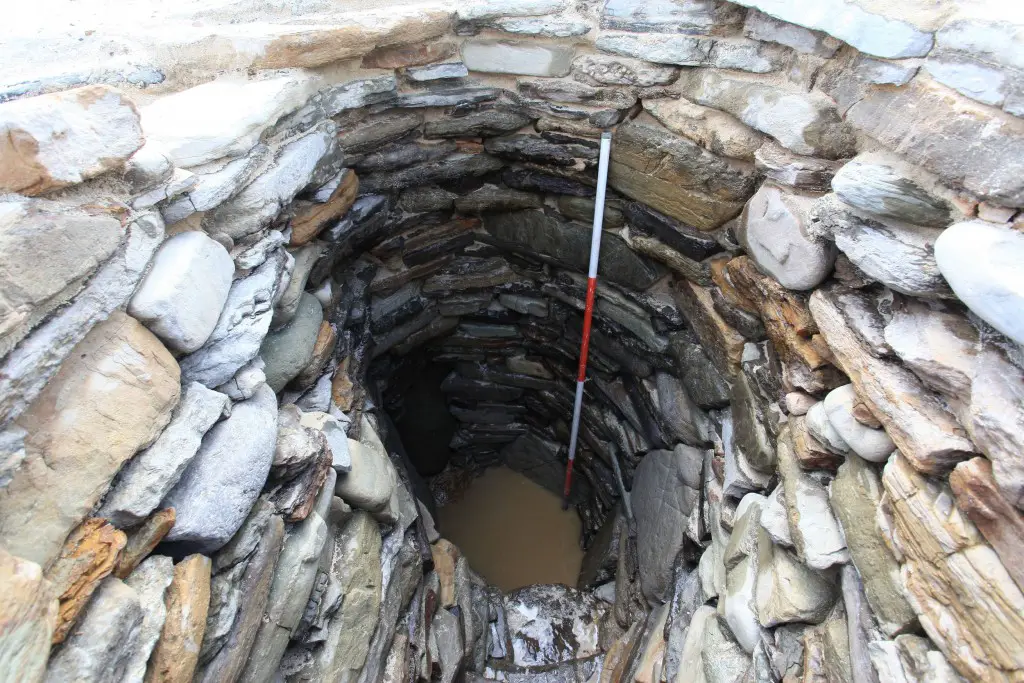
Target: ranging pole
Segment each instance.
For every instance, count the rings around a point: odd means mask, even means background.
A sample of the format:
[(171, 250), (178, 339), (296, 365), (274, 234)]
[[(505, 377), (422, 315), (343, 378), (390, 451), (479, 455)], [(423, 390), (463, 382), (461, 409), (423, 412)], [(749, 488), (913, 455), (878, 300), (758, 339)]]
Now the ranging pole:
[(571, 487), (573, 468), (576, 452), (578, 434), (585, 380), (598, 268), (604, 213), (611, 139), (611, 132), (605, 132), (601, 135), (597, 191), (595, 203), (585, 308), (577, 383), (570, 437), (568, 462), (566, 469), (563, 497), (563, 509), (567, 509)]

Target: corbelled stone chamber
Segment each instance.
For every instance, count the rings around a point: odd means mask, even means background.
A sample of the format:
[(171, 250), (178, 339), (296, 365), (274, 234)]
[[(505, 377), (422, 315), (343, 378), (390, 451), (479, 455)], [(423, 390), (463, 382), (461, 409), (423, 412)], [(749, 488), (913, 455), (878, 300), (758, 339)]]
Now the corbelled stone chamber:
[[(0, 603), (0, 681), (340, 681), (839, 682), (1024, 681), (1024, 235), (1024, 57), (1017, 9), (950, 0), (893, 7), (866, 0), (484, 0), (387, 5), (236, 2), (117, 7), (95, 0), (18, 8), (0, 56)], [(600, 132), (613, 130), (609, 192), (573, 501), (587, 552), (577, 587), (534, 585), (505, 595), (485, 582), (433, 521), (437, 505), (485, 468), (502, 463), (560, 494), (581, 332)]]

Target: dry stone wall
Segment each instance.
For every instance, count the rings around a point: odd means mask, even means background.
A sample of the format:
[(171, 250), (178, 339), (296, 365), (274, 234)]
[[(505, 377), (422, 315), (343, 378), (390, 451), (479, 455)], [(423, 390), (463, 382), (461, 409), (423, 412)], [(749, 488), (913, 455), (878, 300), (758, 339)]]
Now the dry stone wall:
[[(108, 12), (98, 0), (65, 8), (76, 27), (57, 33), (23, 11), (0, 66), (0, 568), (0, 679), (16, 681), (480, 681), (1024, 681), (1024, 360), (1022, 59), (1016, 10), (963, 1), (891, 6), (866, 0), (480, 0), (455, 9), (428, 2), (365, 8), (220, 2)], [(583, 522), (584, 568), (577, 588), (536, 586), (501, 596), (436, 532), (433, 504), (479, 469), (502, 462), (560, 491), (584, 301), (600, 132), (614, 130), (606, 219), (574, 504)], [(387, 415), (417, 410), (402, 394), (429, 362), (452, 366), (441, 387), (456, 425), (447, 469), (423, 487)]]

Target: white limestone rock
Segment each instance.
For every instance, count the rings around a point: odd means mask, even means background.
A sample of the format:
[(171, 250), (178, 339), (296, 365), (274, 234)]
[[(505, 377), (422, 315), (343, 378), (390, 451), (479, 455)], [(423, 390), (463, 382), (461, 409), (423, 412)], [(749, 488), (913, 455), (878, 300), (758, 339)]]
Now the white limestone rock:
[[(869, 4), (860, 0), (849, 1), (845, 0), (737, 0), (737, 4), (757, 9), (779, 19), (811, 29), (823, 31), (851, 45), (860, 51), (886, 58), (917, 57), (927, 55), (933, 44), (932, 34), (900, 19), (869, 11), (862, 6)], [(870, 4), (871, 10), (882, 6)]]
[(780, 484), (768, 497), (767, 502), (762, 509), (760, 523), (774, 543), (784, 547), (792, 547), (793, 543), (789, 525), (789, 520), (784, 501), (784, 489)]
[(771, 478), (771, 474), (761, 472), (751, 466), (740, 449), (736, 448), (733, 443), (733, 417), (729, 414), (723, 418), (721, 436), (725, 454), (724, 479), (723, 485), (725, 494), (735, 497), (741, 497), (745, 492), (763, 490), (768, 484)]
[(230, 417), (213, 428), (204, 440), (199, 451), (177, 484), (163, 500), (164, 507), (175, 507), (177, 520), (165, 540), (186, 543), (190, 549), (208, 554), (220, 549), (235, 533), (245, 520), (264, 485), (275, 453), (277, 432), (277, 400), (272, 390), (263, 384), (249, 400), (235, 404)]
[(823, 402), (817, 402), (807, 411), (805, 423), (810, 435), (829, 451), (838, 455), (847, 455), (851, 449), (830, 421)]
[(128, 528), (139, 524), (152, 513), (179, 479), (199, 449), (204, 435), (224, 414), (231, 414), (231, 401), (224, 394), (208, 389), (196, 381), (184, 386), (181, 399), (168, 425), (152, 445), (132, 458), (122, 469), (97, 514), (112, 521), (118, 528)]
[(575, 50), (570, 46), (546, 45), (526, 42), (473, 39), (463, 43), (461, 50), (463, 62), (470, 71), (534, 76), (555, 77), (566, 76), (570, 73)]
[(941, 233), (941, 229), (888, 221), (883, 222), (861, 216), (846, 207), (832, 195), (827, 195), (817, 201), (812, 212), (817, 228), (833, 237), (837, 246), (865, 275), (900, 293), (921, 297), (949, 298), (950, 291), (936, 261), (935, 246)]
[(491, 19), (502, 17), (536, 16), (557, 13), (568, 6), (568, 0), (471, 0), (459, 5), (457, 9), (458, 18), (463, 21), (471, 21)]
[(352, 468), (352, 462), (347, 435), (347, 424), (324, 412), (314, 411), (308, 411), (303, 413), (300, 419), (300, 424), (304, 427), (317, 429), (323, 432), (331, 449), (333, 458), (332, 463), (332, 468), (340, 474), (350, 472)]
[(976, 359), (968, 416), (965, 424), (972, 439), (993, 463), (993, 476), (1008, 500), (1019, 508), (1024, 509), (1024, 371), (1009, 361), (1005, 353), (993, 344), (986, 343)]
[(203, 347), (191, 354), (180, 359), (183, 379), (200, 382), (209, 387), (221, 385), (231, 379), (237, 371), (256, 357), (269, 328), (273, 312), (274, 299), (284, 265), (284, 254), (279, 251), (247, 277), (234, 282), (215, 328)]
[(964, 316), (946, 308), (934, 306), (912, 298), (906, 298), (893, 307), (891, 320), (886, 324), (884, 333), (885, 341), (896, 355), (930, 388), (943, 394), (952, 403), (959, 404), (966, 401), (970, 395), (979, 335), (977, 330)]
[(194, 231), (181, 233), (170, 238), (160, 248), (154, 258), (149, 272), (140, 284), (128, 307), (128, 312), (142, 322), (173, 350), (184, 353), (194, 352), (204, 344), (214, 329), (228, 296), (234, 272), (234, 264), (224, 247), (203, 233)]
[(959, 223), (942, 232), (934, 244), (935, 258), (942, 275), (956, 294), (976, 315), (1019, 344), (1024, 344), (1024, 272), (1020, 267), (1024, 253), (1024, 235), (1009, 228), (977, 220)]
[(831, 99), (820, 93), (787, 89), (735, 74), (725, 74), (715, 70), (703, 69), (692, 69), (681, 75), (678, 83), (684, 97), (702, 105), (726, 111), (753, 128), (773, 137), (783, 146), (798, 154), (834, 159), (851, 155), (855, 149), (854, 134), (840, 118)]
[(557, 38), (563, 38), (581, 36), (585, 35), (591, 31), (591, 24), (581, 19), (562, 16), (564, 17), (503, 17), (490, 23), (495, 29), (506, 33)]
[(166, 151), (158, 143), (147, 142), (126, 161), (123, 176), (133, 194), (139, 194), (171, 179), (174, 172), (174, 165), (168, 157)]
[(941, 652), (937, 650), (929, 639), (914, 635), (899, 635), (893, 641), (877, 640), (868, 643), (868, 652), (871, 664), (875, 669), (880, 681), (887, 683), (961, 683), (965, 680), (955, 671)]
[(176, 166), (189, 168), (227, 157), (238, 157), (247, 153), (259, 140), (261, 134), (281, 117), (302, 105), (316, 89), (319, 80), (311, 74), (297, 72), (284, 76), (262, 80), (220, 79), (163, 97), (141, 109), (142, 123), (147, 140), (163, 146)]
[(810, 197), (786, 191), (779, 187), (765, 183), (746, 204), (735, 227), (737, 238), (760, 269), (773, 277), (786, 288), (796, 290), (809, 290), (815, 288), (831, 274), (837, 252), (832, 244), (811, 234), (808, 228), (810, 210), (816, 201)]
[(236, 240), (268, 227), (283, 207), (293, 199), (303, 188), (316, 181), (316, 174), (322, 158), (333, 159), (337, 154), (336, 124), (329, 120), (320, 124), (309, 132), (284, 144), (274, 152), (272, 161), (255, 179), (237, 195), (204, 217), (203, 226), (209, 233), (222, 232)]
[(858, 79), (863, 82), (881, 85), (905, 85), (918, 73), (920, 66), (920, 60), (912, 59), (892, 61), (872, 58), (860, 53), (854, 60), (850, 68), (855, 72)]
[(743, 497), (736, 509), (736, 521), (727, 546), (723, 553), (726, 574), (723, 615), (738, 643), (748, 652), (752, 652), (760, 639), (761, 629), (758, 618), (756, 599), (758, 565), (757, 538), (762, 534), (760, 520), (762, 511), (767, 499), (762, 495), (751, 493)]
[(160, 209), (164, 220), (170, 224), (183, 220), (195, 213), (209, 211), (216, 208), (239, 192), (263, 167), (270, 155), (271, 150), (266, 144), (258, 143), (242, 157), (226, 160), (219, 160), (191, 168), (197, 184), (182, 196), (170, 202)]
[(639, 33), (654, 32), (709, 35), (728, 32), (729, 28), (742, 23), (743, 17), (742, 11), (728, 4), (711, 0), (702, 0), (680, 3), (673, 0), (609, 0), (604, 4), (601, 16), (601, 29), (617, 29)]
[(234, 401), (248, 400), (260, 385), (266, 383), (266, 376), (264, 371), (265, 365), (261, 357), (257, 356), (238, 370), (232, 379), (216, 387), (216, 391), (225, 394)]
[(842, 43), (833, 38), (817, 31), (813, 31), (796, 24), (781, 20), (756, 10), (748, 12), (744, 24), (744, 35), (757, 40), (776, 42), (800, 52), (826, 58), (831, 58)]
[(26, 195), (35, 195), (76, 184), (110, 171), (119, 169), (145, 142), (135, 105), (117, 90), (105, 85), (91, 85), (71, 90), (26, 98), (0, 104), (0, 184), (0, 193), (15, 192)]
[(853, 407), (859, 400), (855, 389), (851, 383), (830, 391), (821, 404), (829, 422), (841, 439), (855, 453), (864, 459), (873, 462), (885, 462), (895, 449), (895, 445), (883, 429), (875, 429), (862, 424), (854, 417)]
[(166, 591), (174, 577), (174, 565), (171, 557), (152, 555), (143, 561), (125, 580), (125, 584), (137, 592), (143, 614), (143, 619), (136, 646), (132, 652), (122, 683), (144, 683), (149, 657), (160, 636), (167, 613), (164, 599)]

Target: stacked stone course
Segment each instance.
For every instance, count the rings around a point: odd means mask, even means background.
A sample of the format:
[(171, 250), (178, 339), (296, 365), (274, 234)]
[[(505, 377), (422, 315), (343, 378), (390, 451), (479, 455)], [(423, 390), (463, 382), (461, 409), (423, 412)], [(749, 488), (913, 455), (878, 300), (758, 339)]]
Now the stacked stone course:
[[(0, 597), (0, 679), (24, 681), (607, 681), (1024, 681), (1024, 326), (1024, 213), (1024, 115), (1020, 20), (965, 3), (887, 7), (865, 0), (475, 0), (455, 9), (426, 1), (382, 9), (225, 5), (94, 20), (72, 65), (58, 36), (31, 60), (0, 68)], [(587, 553), (578, 587), (531, 586), (502, 596), (434, 528), (433, 508), (475, 472), (502, 463), (560, 494), (584, 304), (600, 132), (615, 132), (574, 503)], [(402, 397), (429, 363), (452, 367), (440, 386), (455, 424), (447, 467), (424, 486), (388, 417), (418, 409)], [(123, 46), (117, 59), (99, 59), (102, 44)]]

